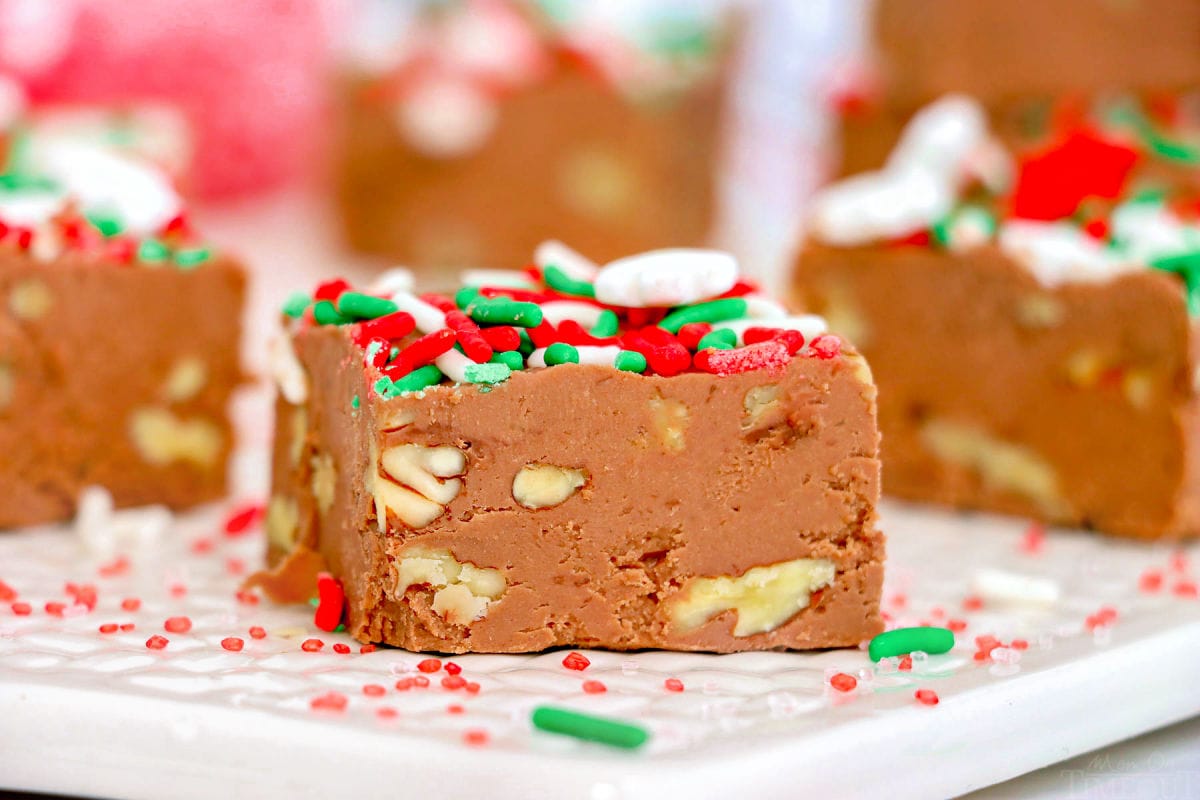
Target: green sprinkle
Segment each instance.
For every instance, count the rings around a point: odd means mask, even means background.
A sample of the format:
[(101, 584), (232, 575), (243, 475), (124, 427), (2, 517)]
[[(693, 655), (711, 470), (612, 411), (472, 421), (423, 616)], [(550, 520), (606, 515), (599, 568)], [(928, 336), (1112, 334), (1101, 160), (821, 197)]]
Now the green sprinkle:
[(682, 307), (670, 313), (659, 323), (659, 327), (674, 334), (685, 324), (704, 322), (712, 323), (741, 318), (747, 314), (747, 302), (742, 297), (724, 298)]
[(471, 383), (492, 384), (500, 383), (507, 380), (511, 376), (512, 370), (504, 363), (489, 363), (482, 364), (473, 364), (466, 366), (464, 371), (467, 381)]
[(614, 366), (617, 370), (641, 373), (646, 370), (648, 365), (645, 356), (636, 351), (625, 350), (621, 350), (614, 360)]
[(194, 268), (207, 261), (211, 258), (211, 251), (207, 248), (193, 248), (178, 251), (174, 253), (173, 259), (176, 265), (183, 269), (189, 269)]
[(477, 299), (467, 308), (467, 313), (475, 322), (492, 325), (511, 325), (523, 327), (536, 327), (541, 324), (543, 317), (542, 309), (536, 303), (513, 301), (505, 298)]
[(580, 357), (577, 349), (573, 346), (565, 343), (558, 342), (552, 344), (546, 349), (544, 357), (547, 366), (552, 366), (567, 363), (579, 363)]
[(478, 287), (472, 286), (464, 286), (456, 292), (454, 299), (455, 303), (459, 309), (465, 310), (480, 294)]
[(591, 329), (589, 333), (595, 337), (608, 337), (617, 335), (619, 331), (619, 320), (616, 314), (612, 310), (604, 309), (601, 312), (596, 322)]
[(498, 364), (502, 364), (508, 367), (511, 372), (524, 369), (524, 356), (518, 351), (510, 351), (494, 352), (489, 363)]
[(565, 709), (548, 706), (539, 706), (532, 711), (531, 720), (534, 727), (540, 730), (627, 749), (637, 749), (648, 741), (649, 733), (642, 727), (617, 720), (584, 714)]
[(1189, 314), (1193, 316), (1200, 316), (1200, 250), (1185, 252), (1152, 260), (1148, 264), (1153, 268), (1174, 273), (1180, 275), (1184, 283), (1187, 306)]
[(595, 298), (595, 290), (593, 285), (584, 281), (573, 278), (555, 265), (546, 265), (543, 271), (543, 278), (547, 286), (562, 294), (591, 298)]
[(49, 178), (22, 172), (9, 172), (0, 175), (0, 191), (13, 192), (24, 191), (33, 192), (38, 191), (53, 192), (59, 190), (60, 186), (57, 182)]
[(140, 261), (150, 263), (162, 262), (166, 260), (170, 257), (170, 249), (162, 242), (155, 239), (145, 239), (138, 245), (137, 256)]
[(383, 376), (373, 385), (373, 389), (379, 397), (386, 399), (395, 396), (392, 391), (395, 383), (390, 378)]
[(716, 329), (711, 331), (700, 339), (697, 345), (697, 351), (708, 349), (717, 349), (724, 350), (733, 349), (737, 344), (737, 334), (733, 331), (729, 329)]
[(319, 325), (340, 325), (354, 321), (350, 318), (342, 315), (338, 313), (333, 303), (327, 300), (320, 300), (313, 307), (313, 319)]
[(289, 296), (282, 306), (282, 310), (284, 314), (291, 318), (298, 318), (302, 316), (310, 303), (310, 297), (306, 294), (302, 292), (296, 292)]
[(883, 658), (899, 656), (919, 651), (931, 654), (941, 654), (950, 651), (954, 645), (954, 633), (948, 629), (939, 627), (912, 627), (897, 629), (880, 634), (871, 640), (868, 651), (870, 659), (877, 662)]
[(360, 408), (361, 402), (359, 397), (356, 393), (352, 399), (351, 403), (351, 407), (356, 410)]
[(362, 293), (345, 291), (337, 299), (336, 311), (345, 316), (360, 319), (372, 319), (396, 312), (399, 308), (393, 301)]
[(417, 369), (400, 379), (393, 382), (393, 396), (407, 392), (416, 392), (437, 384), (442, 380), (443, 374), (435, 365), (430, 364)]
[(522, 355), (526, 357), (532, 353), (535, 348), (535, 346), (527, 332), (524, 328), (517, 328), (518, 333), (520, 340), (518, 350)]
[(119, 218), (114, 215), (106, 214), (102, 212), (90, 212), (85, 215), (89, 221), (104, 237), (108, 238), (119, 234), (123, 231), (124, 227)]

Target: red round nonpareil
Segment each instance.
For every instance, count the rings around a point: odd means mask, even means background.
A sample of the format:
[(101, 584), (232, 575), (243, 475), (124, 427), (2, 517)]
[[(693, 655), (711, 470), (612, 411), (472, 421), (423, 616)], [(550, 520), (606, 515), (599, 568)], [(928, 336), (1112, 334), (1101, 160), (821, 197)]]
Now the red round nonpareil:
[(830, 678), (830, 683), (831, 687), (838, 691), (843, 693), (853, 691), (857, 686), (857, 679), (854, 677), (845, 673), (837, 673)]
[(939, 704), (939, 697), (935, 691), (927, 689), (918, 689), (914, 694), (915, 699), (921, 704), (931, 706)]

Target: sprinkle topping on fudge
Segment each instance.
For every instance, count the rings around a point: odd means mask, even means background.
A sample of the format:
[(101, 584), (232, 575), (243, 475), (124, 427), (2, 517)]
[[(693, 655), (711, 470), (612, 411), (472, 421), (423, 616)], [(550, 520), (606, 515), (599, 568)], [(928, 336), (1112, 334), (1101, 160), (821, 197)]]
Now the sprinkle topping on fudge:
[(341, 279), (320, 284), (312, 294), (292, 296), (282, 310), (293, 326), (346, 325), (352, 340), (363, 349), (365, 368), (377, 372), (373, 390), (385, 398), (443, 383), (498, 384), (508, 379), (514, 371), (572, 363), (603, 365), (622, 371), (669, 376), (699, 371), (723, 376), (761, 369), (780, 370), (796, 357), (830, 359), (840, 354), (840, 339), (826, 332), (825, 320), (815, 315), (790, 316), (784, 307), (761, 295), (752, 282), (739, 277), (736, 260), (721, 251), (685, 249), (660, 250), (620, 259), (601, 267), (557, 241), (539, 246), (534, 263), (522, 271), (477, 271), (464, 274), (464, 285), (453, 294), (414, 294), (396, 274), (386, 275), (367, 291), (358, 292)]
[(883, 169), (850, 177), (826, 189), (815, 199), (811, 231), (817, 240), (836, 247), (881, 244), (939, 247), (958, 252), (993, 243), (1022, 262), (1044, 285), (1106, 280), (1127, 271), (1148, 266), (1181, 275), (1192, 315), (1200, 313), (1200, 207), (1196, 182), (1163, 182), (1161, 171), (1200, 163), (1200, 150), (1181, 132), (1170, 130), (1130, 102), (1105, 107), (1099, 122), (1067, 115), (1045, 147), (1016, 158), (1003, 150), (989, 132), (982, 106), (964, 96), (951, 94), (915, 115)]

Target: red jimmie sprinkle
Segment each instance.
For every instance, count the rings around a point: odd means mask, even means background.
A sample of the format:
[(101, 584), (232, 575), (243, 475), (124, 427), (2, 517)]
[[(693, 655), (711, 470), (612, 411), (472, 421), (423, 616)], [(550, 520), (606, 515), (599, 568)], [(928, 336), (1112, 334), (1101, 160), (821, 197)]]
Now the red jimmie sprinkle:
[(464, 714), (466, 710), (465, 707), (460, 704), (451, 704), (447, 706), (446, 710), (448, 714), (457, 715)]
[(728, 375), (763, 369), (780, 370), (787, 366), (791, 358), (787, 345), (777, 339), (728, 350), (705, 349), (695, 355), (695, 365), (700, 370), (719, 375)]
[(120, 630), (123, 632), (128, 632), (134, 630), (136, 626), (134, 623), (124, 623), (120, 625)]
[(247, 504), (231, 511), (224, 523), (224, 531), (226, 536), (233, 537), (239, 536), (255, 529), (261, 522), (265, 513), (264, 507), (260, 504)]
[(150, 637), (145, 644), (147, 648), (155, 650), (161, 650), (167, 647), (169, 640), (162, 636), (157, 634)]
[(185, 596), (188, 590), (186, 586), (182, 584), (175, 584), (170, 586), (168, 591), (172, 597), (179, 598)]
[(417, 664), (417, 668), (420, 672), (427, 673), (435, 673), (441, 669), (441, 660), (434, 658), (429, 658), (423, 660)]
[(841, 340), (836, 336), (827, 334), (823, 334), (816, 337), (810, 342), (809, 346), (812, 353), (816, 358), (824, 360), (832, 359), (838, 356), (841, 350)]
[(98, 572), (101, 577), (115, 577), (123, 574), (128, 571), (130, 564), (129, 560), (124, 556), (119, 556), (111, 562), (102, 565), (98, 568)]
[(414, 686), (418, 688), (427, 688), (430, 684), (430, 679), (424, 675), (417, 675), (412, 678)]
[(608, 690), (605, 684), (597, 680), (587, 680), (582, 683), (582, 689), (585, 693), (592, 694), (597, 694), (604, 693)]
[(651, 370), (657, 374), (668, 377), (684, 372), (691, 365), (691, 355), (688, 349), (673, 335), (667, 331), (652, 325), (644, 327), (636, 331), (627, 332), (621, 339), (622, 346), (626, 349), (637, 351), (645, 357)]
[(580, 653), (575, 652), (571, 652), (563, 658), (562, 665), (566, 668), (571, 670), (582, 671), (586, 669), (591, 664), (590, 660)]
[(458, 344), (462, 347), (464, 354), (473, 361), (477, 363), (484, 363), (489, 361), (493, 354), (493, 348), (482, 335), (479, 326), (462, 312), (455, 309), (445, 312), (445, 323), (456, 335)]
[(115, 633), (118, 629), (118, 625), (115, 623), (106, 623), (100, 625), (98, 629), (100, 633), (104, 634), (108, 634)]
[(97, 592), (96, 587), (90, 584), (76, 585), (68, 582), (66, 590), (67, 594), (71, 595), (75, 604), (85, 606), (89, 611), (94, 610), (97, 603)]
[(0, 602), (7, 602), (15, 600), (17, 596), (17, 592), (10, 586), (1, 580), (0, 581)]
[(310, 707), (316, 711), (325, 711), (340, 712), (344, 711), (348, 703), (347, 697), (342, 693), (335, 691), (331, 691), (310, 700)]
[(317, 577), (318, 604), (314, 614), (314, 624), (319, 629), (328, 632), (334, 631), (341, 622), (345, 606), (345, 597), (343, 588), (341, 583), (328, 572), (320, 572)]
[(1045, 527), (1042, 523), (1034, 521), (1030, 523), (1023, 535), (1019, 545), (1019, 550), (1024, 553), (1031, 555), (1035, 555), (1042, 552), (1044, 548), (1046, 536)]
[(478, 694), (481, 689), (481, 685), (476, 682), (468, 681), (464, 687), (465, 691), (470, 694)]
[(46, 602), (44, 608), (46, 613), (52, 616), (60, 617), (64, 616), (66, 605), (63, 603), (55, 601)]
[(547, 347), (551, 344), (558, 342), (557, 333), (553, 325), (544, 319), (541, 323), (535, 327), (527, 329), (527, 333), (534, 345), (539, 348)]
[(397, 718), (399, 716), (399, 712), (395, 708), (389, 707), (380, 707), (375, 712), (377, 717), (383, 720), (389, 720)]
[(413, 677), (406, 677), (398, 680), (395, 684), (395, 689), (398, 691), (407, 691), (413, 688), (415, 681)]
[(384, 375), (394, 380), (401, 378), (418, 368), (430, 363), (453, 347), (456, 339), (454, 331), (447, 329), (441, 329), (417, 339), (400, 351), (392, 363), (382, 370)]
[(617, 337), (593, 337), (578, 321), (567, 319), (559, 323), (557, 330), (557, 340), (575, 346), (602, 346), (614, 344), (618, 341)]
[(844, 693), (852, 691), (857, 687), (857, 679), (854, 677), (845, 673), (837, 673), (830, 678), (830, 684), (833, 689)]
[(192, 627), (192, 621), (186, 616), (177, 616), (166, 619), (164, 623), (164, 628), (167, 632), (180, 634), (189, 632)]
[(1200, 595), (1200, 591), (1195, 582), (1188, 580), (1182, 580), (1175, 583), (1172, 589), (1172, 593), (1176, 596), (1182, 598), (1193, 599)]
[(318, 285), (314, 293), (314, 300), (320, 300), (335, 301), (343, 292), (351, 289), (350, 283), (340, 278), (336, 278), (329, 281), (324, 282)]
[(451, 675), (456, 675), (461, 674), (462, 670), (461, 666), (453, 662), (447, 662), (444, 668), (447, 673)]
[(448, 312), (457, 310), (456, 305), (452, 299), (444, 295), (433, 293), (427, 293), (419, 296), (419, 299), (443, 312)]
[(351, 648), (344, 643), (339, 642), (334, 644), (332, 648), (335, 653), (342, 654), (348, 654), (351, 652)]
[(955, 618), (947, 621), (946, 626), (948, 629), (955, 633), (960, 633), (966, 630), (967, 626), (967, 621)]
[(939, 697), (935, 691), (927, 689), (918, 689), (914, 694), (915, 699), (921, 704), (929, 706), (933, 706), (939, 704)]
[(501, 352), (517, 350), (520, 345), (520, 337), (515, 327), (511, 326), (500, 325), (481, 329), (481, 336), (494, 351)]
[(664, 687), (667, 691), (674, 692), (683, 692), (685, 688), (683, 683), (680, 679), (672, 677), (673, 678), (667, 678), (664, 682)]
[(363, 694), (370, 697), (378, 697), (386, 694), (386, 687), (376, 684), (367, 684), (362, 687)]
[(762, 327), (748, 327), (743, 331), (742, 340), (745, 345), (749, 345), (771, 340), (776, 338), (783, 334), (784, 330), (782, 328)]
[(375, 652), (376, 646), (372, 644), (362, 645), (359, 649), (360, 654), (365, 654)]
[(255, 605), (260, 602), (260, 598), (258, 594), (248, 590), (239, 590), (235, 593), (235, 597), (238, 602), (247, 605)]
[(467, 745), (474, 746), (483, 746), (487, 744), (489, 740), (489, 735), (486, 730), (476, 729), (473, 729), (463, 732), (463, 740)]
[(466, 684), (466, 680), (459, 675), (449, 675), (442, 678), (441, 683), (442, 687), (448, 690), (455, 690), (464, 688)]
[(1140, 576), (1138, 585), (1140, 590), (1144, 593), (1155, 593), (1162, 590), (1164, 582), (1164, 577), (1161, 571), (1152, 569), (1146, 571)]
[(360, 346), (364, 346), (373, 339), (379, 339), (388, 342), (400, 339), (412, 333), (415, 328), (415, 320), (409, 312), (397, 311), (374, 319), (356, 323), (351, 326), (351, 336), (353, 341)]
[(304, 641), (301, 646), (301, 649), (306, 652), (317, 652), (323, 649), (324, 643), (322, 640), (314, 638), (309, 638)]
[(983, 599), (974, 595), (968, 595), (964, 600), (962, 605), (964, 610), (969, 611), (977, 611), (983, 608)]
[(14, 614), (20, 616), (27, 616), (31, 614), (32, 608), (30, 604), (26, 602), (15, 602), (11, 604), (11, 609)]
[(259, 640), (266, 638), (267, 634), (264, 628), (257, 626), (251, 626), (248, 631), (249, 636), (254, 639)]
[(238, 652), (242, 650), (244, 646), (244, 640), (238, 637), (226, 637), (221, 640), (221, 646), (226, 650), (232, 652)]
[(690, 350), (696, 350), (700, 340), (712, 330), (712, 325), (708, 323), (701, 322), (697, 323), (689, 323), (681, 326), (677, 333), (677, 337), (682, 344)]

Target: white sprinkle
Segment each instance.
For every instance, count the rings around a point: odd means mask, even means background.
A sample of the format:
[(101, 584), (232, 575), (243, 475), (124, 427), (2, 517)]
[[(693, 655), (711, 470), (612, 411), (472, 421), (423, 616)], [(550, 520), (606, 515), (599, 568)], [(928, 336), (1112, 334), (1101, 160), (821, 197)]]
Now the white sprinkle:
[(431, 333), (446, 327), (444, 313), (437, 308), (425, 302), (409, 292), (401, 291), (391, 295), (391, 300), (397, 304), (398, 309), (408, 312), (413, 316), (416, 327), (423, 334)]
[(563, 243), (556, 240), (547, 240), (538, 245), (534, 253), (534, 262), (542, 270), (548, 265), (556, 266), (570, 277), (590, 283), (594, 280), (600, 269), (597, 264)]
[(526, 360), (526, 368), (546, 367), (545, 356), (547, 348), (537, 348), (530, 353)]
[(762, 295), (752, 294), (743, 298), (747, 304), (747, 314), (749, 318), (762, 320), (771, 319), (781, 319), (789, 316), (787, 309), (779, 303)]
[(579, 363), (606, 366), (613, 366), (616, 359), (622, 348), (615, 346), (576, 346), (579, 356)]
[(466, 368), (476, 362), (457, 350), (452, 348), (435, 359), (436, 366), (448, 377), (456, 382), (461, 383), (467, 382)]
[(526, 273), (515, 270), (487, 269), (469, 269), (460, 272), (460, 282), (467, 286), (489, 286), (531, 289), (538, 289), (537, 285), (532, 281)]
[(383, 295), (388, 295), (398, 292), (411, 292), (415, 285), (415, 277), (410, 269), (398, 266), (386, 270), (375, 278), (369, 290), (370, 294)]
[(732, 288), (738, 279), (738, 264), (731, 254), (714, 250), (676, 248), (653, 251), (612, 261), (599, 271), (594, 282), (596, 299), (605, 304), (632, 307), (669, 306), (688, 304), (716, 297)]
[(973, 592), (989, 602), (1046, 607), (1052, 606), (1059, 601), (1060, 589), (1058, 583), (1050, 579), (988, 568), (975, 571), (971, 584)]
[(544, 321), (557, 326), (560, 322), (568, 319), (576, 321), (585, 328), (591, 328), (600, 318), (602, 309), (592, 304), (574, 301), (549, 301), (541, 305)]

